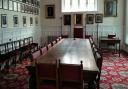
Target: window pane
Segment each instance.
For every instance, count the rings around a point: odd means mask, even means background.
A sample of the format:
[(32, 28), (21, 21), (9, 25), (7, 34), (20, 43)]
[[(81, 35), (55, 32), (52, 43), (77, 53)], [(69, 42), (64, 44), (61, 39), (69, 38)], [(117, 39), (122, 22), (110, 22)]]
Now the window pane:
[(87, 11), (97, 11), (97, 0), (61, 0), (62, 10), (62, 12), (74, 12)]

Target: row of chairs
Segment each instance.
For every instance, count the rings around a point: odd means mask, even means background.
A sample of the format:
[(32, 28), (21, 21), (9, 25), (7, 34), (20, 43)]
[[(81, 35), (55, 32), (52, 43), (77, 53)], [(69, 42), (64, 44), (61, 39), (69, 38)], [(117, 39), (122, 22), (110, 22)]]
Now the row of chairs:
[[(39, 50), (38, 50), (34, 52), (30, 54), (32, 55), (29, 55), (29, 57), (32, 61), (36, 62), (39, 56), (40, 58), (41, 55), (45, 55), (47, 52), (49, 50), (57, 43), (63, 38), (61, 37), (59, 37), (57, 38), (49, 43), (49, 44), (43, 47), (40, 47)], [(30, 77), (29, 80), (29, 89), (36, 89), (36, 84), (37, 86), (36, 81), (36, 76), (35, 67), (31, 66), (26, 66), (27, 70), (28, 69)]]
[(83, 67), (82, 60), (80, 64), (64, 64), (59, 61), (61, 60), (57, 61), (57, 59), (55, 64), (41, 63), (36, 63), (36, 73), (37, 85), (37, 89), (83, 89)]
[(38, 49), (38, 45), (37, 43), (33, 43), (33, 38), (31, 37), (27, 37), (29, 38), (26, 38), (19, 40), (5, 43), (0, 45), (0, 69), (1, 71), (5, 69), (6, 70), (7, 70), (13, 65), (17, 66), (16, 65), (16, 64), (18, 61), (22, 61), (23, 58), (24, 60), (24, 56), (25, 58), (28, 53), (29, 55), (29, 51), (32, 51), (36, 49), (36, 50)]
[(50, 42), (50, 43), (43, 47), (41, 47), (36, 51), (32, 53), (31, 54), (31, 60), (35, 60), (41, 55), (47, 54), (45, 53), (52, 48), (55, 44), (59, 42), (62, 38), (60, 35), (58, 38)]
[(92, 48), (93, 55), (94, 55), (97, 66), (99, 68), (99, 72), (96, 77), (94, 81), (93, 82), (95, 83), (95, 87), (98, 89), (99, 89), (100, 79), (101, 71), (103, 59), (102, 56), (102, 52), (94, 42), (92, 38), (90, 36), (89, 40)]

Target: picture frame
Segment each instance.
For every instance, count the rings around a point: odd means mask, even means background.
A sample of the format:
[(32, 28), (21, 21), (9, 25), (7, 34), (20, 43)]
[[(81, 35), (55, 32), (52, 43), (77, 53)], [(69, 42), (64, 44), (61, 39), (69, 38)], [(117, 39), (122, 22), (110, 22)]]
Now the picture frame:
[(3, 0), (0, 0), (0, 9), (4, 8), (3, 7)]
[(11, 10), (15, 9), (13, 7), (13, 1), (11, 0), (9, 0), (9, 10), (13, 11)]
[(7, 0), (3, 0), (3, 9), (4, 9), (8, 10), (9, 5), (8, 7), (9, 4), (9, 1)]
[(63, 21), (64, 25), (71, 25), (71, 15), (64, 15), (63, 18), (64, 23)]
[(23, 16), (23, 26), (26, 27), (27, 26), (26, 17), (27, 16)]
[(81, 14), (76, 14), (75, 17), (75, 25), (82, 25), (83, 23), (82, 24), (83, 20), (83, 15)]
[(117, 0), (105, 0), (104, 3), (104, 16), (107, 17), (116, 17), (117, 15)]
[(34, 25), (33, 24), (33, 19), (34, 18), (30, 17), (30, 26)]
[(50, 18), (51, 19), (55, 18), (55, 5), (46, 5), (45, 8), (45, 14), (46, 18)]
[(6, 28), (7, 26), (7, 14), (1, 14), (1, 26), (2, 28)]
[(18, 27), (19, 22), (18, 19), (18, 15), (14, 15), (13, 17), (13, 21), (14, 27)]
[(103, 21), (103, 14), (95, 14), (95, 23), (102, 23)]
[(21, 5), (21, 12), (25, 12), (25, 7), (23, 3)]
[(37, 27), (38, 25), (38, 17), (35, 17), (35, 23)]
[(87, 14), (86, 17), (86, 23), (89, 24), (94, 24), (94, 14)]
[(18, 11), (18, 6), (17, 2), (14, 1), (13, 3), (14, 9), (14, 11)]
[(18, 3), (18, 12), (21, 12), (21, 3)]

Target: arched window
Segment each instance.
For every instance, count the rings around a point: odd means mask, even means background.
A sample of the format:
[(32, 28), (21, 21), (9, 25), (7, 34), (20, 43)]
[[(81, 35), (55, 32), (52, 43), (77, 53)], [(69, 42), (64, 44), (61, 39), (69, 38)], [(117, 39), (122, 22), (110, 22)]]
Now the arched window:
[(79, 12), (92, 11), (97, 11), (97, 0), (61, 0), (61, 11), (64, 12)]

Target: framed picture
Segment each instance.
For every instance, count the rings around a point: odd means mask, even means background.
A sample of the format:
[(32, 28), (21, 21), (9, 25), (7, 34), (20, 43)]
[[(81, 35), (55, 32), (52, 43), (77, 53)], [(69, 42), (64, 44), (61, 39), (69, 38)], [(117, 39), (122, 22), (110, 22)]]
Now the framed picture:
[(103, 21), (103, 14), (95, 14), (95, 23), (102, 23)]
[(107, 17), (116, 17), (117, 15), (117, 0), (105, 0), (104, 3), (104, 16)]
[(65, 25), (71, 25), (71, 15), (65, 15), (63, 16), (64, 24)]
[(21, 3), (18, 3), (18, 12), (22, 11), (21, 10)]
[(86, 17), (86, 23), (89, 24), (93, 24), (94, 22), (94, 14), (87, 14)]
[(13, 18), (14, 27), (17, 27), (18, 25), (18, 15), (14, 15)]
[(82, 21), (83, 17), (82, 14), (76, 14), (75, 17), (75, 24), (78, 25), (82, 25), (83, 19)]
[(27, 5), (28, 4), (24, 5), (24, 10), (26, 14), (27, 12), (27, 8), (28, 10)]
[(14, 11), (18, 11), (18, 7), (17, 2), (13, 2), (14, 6)]
[(8, 2), (9, 4), (8, 0), (3, 0), (3, 9), (8, 9), (9, 6), (7, 5), (9, 5)]
[(38, 25), (38, 17), (36, 17), (35, 20), (35, 24)]
[(25, 9), (24, 4), (21, 4), (21, 12), (24, 12)]
[(3, 6), (3, 0), (0, 0), (0, 10)]
[(47, 5), (46, 4), (45, 9), (46, 18), (55, 18), (55, 5)]
[(30, 17), (30, 26), (34, 25), (33, 24), (33, 19), (34, 18)]
[(13, 1), (9, 0), (9, 10), (13, 10)]
[(7, 14), (1, 14), (1, 27), (3, 28), (7, 27)]
[(25, 28), (26, 24), (26, 16), (23, 16), (23, 25)]

